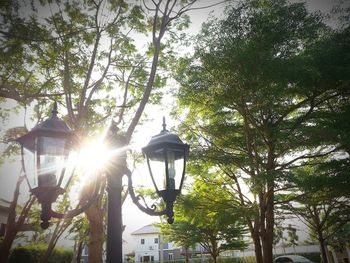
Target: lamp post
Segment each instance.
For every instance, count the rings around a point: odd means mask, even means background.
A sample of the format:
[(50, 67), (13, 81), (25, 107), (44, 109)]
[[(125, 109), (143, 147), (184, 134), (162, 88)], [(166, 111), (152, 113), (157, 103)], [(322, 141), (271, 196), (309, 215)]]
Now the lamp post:
[[(155, 206), (149, 207), (140, 203), (140, 199), (145, 199), (141, 196), (136, 196), (133, 190), (131, 172), (127, 169), (126, 160), (126, 152), (117, 155), (112, 161), (112, 168), (107, 173), (108, 210), (107, 231), (107, 263), (122, 263), (122, 213), (121, 209), (122, 179), (125, 174), (128, 178), (128, 190), (133, 201), (139, 209), (148, 214), (157, 216), (166, 215), (168, 223), (173, 223), (173, 204), (176, 198), (180, 193), (184, 179), (186, 163), (190, 146), (182, 142), (178, 136), (169, 132), (166, 128), (165, 120), (163, 117), (163, 130), (157, 135), (152, 137), (151, 141), (142, 150), (147, 160), (150, 173), (156, 192), (163, 199), (166, 209), (159, 211)], [(74, 133), (64, 122), (57, 117), (57, 103), (55, 102), (51, 117), (36, 126), (28, 133), (16, 140), (21, 146), (23, 168), (31, 193), (35, 195), (42, 207), (41, 216), (41, 228), (48, 229), (50, 217), (72, 217), (78, 213), (69, 213), (65, 215), (54, 212), (50, 207), (60, 194), (64, 193), (74, 172), (74, 167), (67, 167), (68, 157), (73, 144)], [(113, 121), (106, 136), (112, 147), (119, 148), (127, 144), (119, 134), (116, 125)]]

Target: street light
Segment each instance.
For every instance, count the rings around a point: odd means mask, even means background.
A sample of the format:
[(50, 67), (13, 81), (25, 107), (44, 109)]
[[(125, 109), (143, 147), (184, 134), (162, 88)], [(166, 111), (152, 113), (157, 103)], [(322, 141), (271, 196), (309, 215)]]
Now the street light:
[(157, 135), (152, 137), (151, 141), (142, 150), (147, 159), (149, 169), (153, 183), (157, 193), (164, 201), (166, 205), (166, 212), (168, 223), (173, 223), (173, 204), (176, 198), (180, 193), (181, 191), (185, 173), (185, 166), (189, 151), (189, 145), (183, 143), (177, 135), (171, 133), (166, 129), (165, 118), (163, 118), (163, 130)]
[[(165, 121), (163, 117), (163, 130), (157, 135), (152, 137), (151, 141), (142, 150), (147, 160), (150, 174), (157, 194), (164, 200), (165, 210), (158, 211), (154, 205), (150, 207), (142, 205), (139, 201), (144, 197), (135, 195), (133, 188), (131, 174), (126, 165), (126, 152), (124, 151), (114, 158), (112, 168), (107, 173), (108, 210), (107, 233), (107, 263), (122, 263), (122, 234), (123, 230), (121, 208), (122, 179), (123, 175), (128, 175), (128, 189), (133, 202), (144, 212), (150, 215), (167, 215), (167, 223), (173, 223), (173, 204), (176, 198), (180, 194), (184, 178), (186, 163), (190, 146), (182, 142), (178, 136), (169, 132), (166, 128)], [(22, 165), (31, 193), (36, 196), (42, 207), (41, 216), (41, 228), (48, 229), (50, 217), (60, 218), (64, 217), (71, 218), (82, 212), (94, 201), (94, 197), (90, 198), (86, 205), (79, 209), (62, 214), (52, 211), (51, 206), (56, 200), (60, 194), (64, 193), (74, 172), (74, 166), (69, 167), (67, 163), (69, 155), (72, 149), (74, 134), (67, 124), (57, 117), (57, 105), (55, 101), (51, 117), (35, 126), (32, 130), (16, 140), (21, 145)], [(126, 141), (118, 132), (118, 128), (113, 121), (106, 138), (113, 147), (122, 148), (126, 145)]]
[(72, 147), (72, 142), (74, 134), (67, 124), (57, 117), (57, 103), (55, 102), (52, 112), (52, 116), (44, 121), (38, 124), (30, 131), (26, 134), (16, 139), (21, 146), (22, 164), (28, 185), (32, 194), (36, 196), (42, 207), (41, 218), (42, 221), (41, 226), (45, 230), (49, 225), (49, 221), (51, 217), (61, 217), (51, 209), (51, 204), (56, 201), (57, 197), (65, 191), (73, 174), (73, 170), (66, 166), (67, 160)]

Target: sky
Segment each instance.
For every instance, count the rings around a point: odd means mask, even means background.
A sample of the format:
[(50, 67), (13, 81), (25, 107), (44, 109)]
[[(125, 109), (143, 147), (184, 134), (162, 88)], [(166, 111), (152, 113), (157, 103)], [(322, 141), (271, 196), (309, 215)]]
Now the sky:
[[(155, 117), (153, 122), (144, 125), (137, 128), (134, 139), (135, 143), (135, 147), (140, 147), (145, 146), (152, 136), (159, 133), (162, 127), (162, 119), (163, 115), (167, 117), (168, 128), (172, 128), (176, 125), (177, 121), (170, 118), (169, 111), (170, 106), (173, 102), (171, 97), (166, 96), (163, 101), (166, 106), (158, 107), (147, 106), (146, 110), (149, 116), (154, 112)], [(159, 217), (152, 217), (141, 212), (132, 202), (128, 197), (123, 207), (123, 224), (126, 226), (124, 234), (124, 239), (126, 242), (124, 247), (125, 253), (133, 251), (133, 240), (131, 233), (148, 224), (159, 221)], [(3, 164), (0, 168), (0, 198), (11, 200), (17, 176), (20, 171), (19, 160), (15, 158), (12, 162), (8, 161)], [(207, 9), (191, 11), (189, 14), (192, 22), (187, 32), (189, 34), (195, 34), (200, 31), (201, 24), (208, 18), (210, 11), (215, 11), (214, 15), (221, 15), (223, 10), (223, 4)], [(133, 175), (134, 186), (141, 186), (152, 187), (148, 169), (145, 165), (138, 165)], [(309, 8), (314, 11), (319, 10), (323, 12), (329, 12), (334, 4), (338, 4), (339, 0), (309, 0), (305, 2)], [(21, 110), (18, 114), (12, 115), (6, 125), (1, 128), (1, 132), (8, 128), (23, 124), (23, 113)], [(1, 111), (14, 106), (13, 101), (8, 101), (0, 105)], [(28, 193), (28, 188), (24, 186), (21, 190), (21, 200), (24, 200)], [(203, 0), (199, 2), (198, 6), (204, 6), (216, 2), (211, 0)], [(61, 238), (58, 244), (69, 244)], [(0, 145), (0, 149), (3, 150), (4, 145)], [(216, 0), (217, 3), (222, 1)]]

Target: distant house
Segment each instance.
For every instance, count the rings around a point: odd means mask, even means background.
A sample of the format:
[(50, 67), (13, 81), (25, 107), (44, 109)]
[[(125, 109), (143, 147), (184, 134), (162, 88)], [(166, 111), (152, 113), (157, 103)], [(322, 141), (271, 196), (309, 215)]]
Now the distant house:
[(11, 202), (5, 200), (0, 198), (0, 237), (3, 237), (5, 234), (5, 229), (7, 221), (7, 218), (9, 213), (9, 209)]
[(182, 251), (181, 247), (177, 247), (173, 242), (165, 242), (163, 239), (159, 228), (151, 224), (143, 227), (137, 230), (131, 234), (134, 238), (135, 242), (135, 262), (147, 262), (168, 260), (172, 260), (180, 258)]

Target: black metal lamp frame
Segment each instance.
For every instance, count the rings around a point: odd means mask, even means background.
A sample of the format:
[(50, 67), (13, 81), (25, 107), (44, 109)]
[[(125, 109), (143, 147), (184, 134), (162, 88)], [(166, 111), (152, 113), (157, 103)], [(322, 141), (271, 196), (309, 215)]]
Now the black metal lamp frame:
[[(151, 177), (153, 183), (157, 193), (164, 201), (166, 206), (164, 210), (155, 214), (157, 215), (161, 214), (167, 216), (167, 220), (169, 224), (172, 224), (174, 220), (173, 205), (177, 197), (181, 192), (185, 174), (186, 164), (187, 159), (189, 151), (189, 145), (183, 143), (178, 136), (169, 132), (166, 128), (165, 118), (163, 118), (163, 130), (157, 135), (152, 137), (152, 138), (148, 145), (142, 149), (143, 152), (147, 160), (148, 167)], [(167, 155), (168, 149), (177, 150), (178, 155), (180, 152), (180, 158), (183, 158), (183, 170), (182, 170), (180, 183), (177, 189), (169, 189), (169, 180), (168, 157)], [(164, 161), (166, 178), (166, 190), (159, 190), (154, 177), (150, 162), (151, 156), (155, 157), (155, 152), (160, 149), (163, 149), (163, 157)], [(142, 196), (135, 197), (130, 189), (129, 189), (131, 197), (136, 205), (138, 200), (142, 199)], [(129, 177), (130, 182), (131, 184), (131, 177)], [(151, 209), (155, 209), (154, 205)], [(142, 208), (138, 206), (142, 211)]]
[[(48, 186), (39, 186), (32, 188), (33, 186), (30, 181), (27, 173), (24, 158), (24, 148), (30, 151), (40, 153), (41, 149), (37, 142), (37, 138), (43, 137), (58, 138), (65, 139), (71, 145), (74, 140), (75, 134), (64, 121), (60, 120), (57, 116), (57, 102), (53, 104), (52, 116), (44, 121), (38, 124), (30, 131), (24, 135), (15, 140), (21, 145), (22, 167), (29, 187), (31, 192), (38, 200), (42, 207), (41, 216), (42, 221), (41, 226), (44, 229), (48, 228), (50, 218), (52, 217), (61, 218), (65, 216), (51, 210), (51, 206), (53, 202), (55, 202), (59, 195), (63, 194), (66, 191), (61, 186), (65, 173), (65, 169), (64, 167), (56, 185)], [(74, 215), (77, 211), (76, 210), (70, 214)], [(66, 185), (69, 184), (70, 179), (69, 177)], [(39, 166), (39, 162), (38, 159), (36, 165)]]

